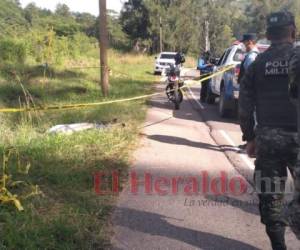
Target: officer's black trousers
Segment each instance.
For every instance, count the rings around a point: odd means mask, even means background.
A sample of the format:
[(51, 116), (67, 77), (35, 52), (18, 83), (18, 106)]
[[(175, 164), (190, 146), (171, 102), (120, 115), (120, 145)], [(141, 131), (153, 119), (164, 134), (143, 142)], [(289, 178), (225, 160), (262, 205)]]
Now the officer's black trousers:
[(258, 128), (256, 132), (256, 150), (257, 158), (255, 164), (256, 165), (254, 179), (260, 202), (259, 206), (261, 217), (261, 222), (266, 225), (277, 225), (279, 224), (286, 225), (287, 222), (283, 216), (282, 212), (284, 204), (284, 200), (285, 194), (290, 195), (291, 199), (293, 195), (293, 189), (288, 187), (286, 191), (285, 189), (286, 182), (289, 168), (293, 176), (297, 167), (298, 143), (297, 134), (292, 132), (286, 131), (282, 129)]

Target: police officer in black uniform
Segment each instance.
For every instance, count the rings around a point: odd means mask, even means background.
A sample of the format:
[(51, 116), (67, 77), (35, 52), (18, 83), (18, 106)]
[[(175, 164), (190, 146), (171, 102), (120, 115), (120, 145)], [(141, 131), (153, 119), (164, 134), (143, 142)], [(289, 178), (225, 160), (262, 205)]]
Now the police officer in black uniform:
[[(288, 92), (288, 81), (289, 59), (293, 50), (293, 44), (295, 40), (295, 20), (293, 15), (289, 12), (277, 12), (271, 14), (267, 19), (267, 37), (271, 42), (270, 48), (265, 52), (260, 54), (249, 68), (244, 77), (241, 84), (239, 106), (240, 119), (243, 138), (247, 143), (247, 153), (250, 155), (256, 155), (254, 180), (259, 197), (259, 206), (261, 217), (261, 221), (266, 227), (266, 231), (271, 241), (273, 250), (282, 250), (286, 249), (285, 240), (285, 228), (287, 221), (283, 215), (283, 208), (285, 187), (287, 176), (287, 168), (294, 172), (297, 160), (298, 147), (297, 132), (297, 114), (296, 109), (289, 99)], [(257, 125), (255, 130), (254, 112), (256, 109)]]

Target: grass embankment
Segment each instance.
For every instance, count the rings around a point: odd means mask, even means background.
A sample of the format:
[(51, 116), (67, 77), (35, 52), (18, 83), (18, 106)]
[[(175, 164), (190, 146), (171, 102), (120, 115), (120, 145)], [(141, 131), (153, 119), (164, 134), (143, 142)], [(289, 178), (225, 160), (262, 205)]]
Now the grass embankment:
[[(111, 196), (96, 196), (93, 189), (93, 173), (97, 171), (107, 171), (118, 170), (125, 174), (128, 169), (130, 153), (134, 147), (137, 137), (138, 129), (145, 117), (145, 100), (138, 101), (91, 108), (83, 110), (38, 112), (29, 114), (0, 114), (0, 156), (9, 146), (18, 150), (22, 164), (30, 163), (31, 167), (28, 175), (24, 177), (11, 170), (13, 179), (18, 180), (24, 179), (40, 188), (44, 195), (36, 196), (22, 202), (25, 212), (17, 212), (13, 205), (0, 205), (0, 249), (104, 249), (109, 243), (108, 220), (115, 198)], [(44, 70), (40, 67), (28, 67), (21, 76), (21, 82), (30, 93), (36, 105), (66, 104), (99, 101), (104, 100), (101, 94), (99, 84), (99, 69), (69, 69), (75, 66), (95, 66), (99, 64), (96, 56), (75, 61), (66, 62), (64, 67), (50, 69), (44, 78)], [(116, 99), (141, 95), (151, 92), (151, 84), (156, 79), (152, 76), (153, 58), (144, 56), (123, 55), (110, 51), (111, 82), (110, 99)], [(114, 122), (113, 126), (105, 130), (94, 130), (76, 133), (71, 135), (48, 135), (47, 130), (54, 125), (79, 122), (106, 123)], [(21, 86), (16, 80), (0, 80), (0, 107), (18, 107), (20, 102), (26, 102)], [(9, 166), (12, 170), (15, 165), (14, 160)]]

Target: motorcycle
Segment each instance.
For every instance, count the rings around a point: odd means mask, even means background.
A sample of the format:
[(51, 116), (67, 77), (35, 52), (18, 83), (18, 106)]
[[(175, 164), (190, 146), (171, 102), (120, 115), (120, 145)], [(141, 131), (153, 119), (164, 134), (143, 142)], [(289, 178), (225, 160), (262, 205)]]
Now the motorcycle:
[(166, 75), (167, 75), (167, 79), (166, 94), (169, 100), (174, 103), (175, 107), (175, 110), (179, 110), (180, 108), (180, 104), (182, 103), (183, 99), (183, 95), (182, 88), (184, 84), (184, 83), (180, 78), (180, 67), (178, 66), (171, 65), (169, 70), (167, 70)]

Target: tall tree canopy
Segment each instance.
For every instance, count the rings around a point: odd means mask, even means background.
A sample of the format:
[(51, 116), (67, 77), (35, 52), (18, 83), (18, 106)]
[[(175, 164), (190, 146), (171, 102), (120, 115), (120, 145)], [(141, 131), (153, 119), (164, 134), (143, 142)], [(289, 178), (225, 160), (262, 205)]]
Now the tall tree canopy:
[[(160, 43), (160, 25), (162, 25), (163, 33), (163, 45), (165, 50), (180, 50), (195, 55), (205, 50), (205, 22), (209, 22), (209, 35), (212, 53), (218, 55), (235, 40), (240, 38), (245, 32), (256, 32), (260, 38), (265, 36), (266, 17), (270, 12), (287, 9), (295, 14), (297, 26), (300, 27), (300, 0), (294, 0), (183, 0), (127, 0), (120, 14), (109, 10), (108, 15), (109, 41), (111, 46), (117, 49), (129, 50), (138, 44), (142, 49), (152, 53), (158, 52)], [(60, 40), (78, 38), (78, 34), (83, 34), (88, 38), (97, 38), (99, 33), (99, 18), (87, 13), (73, 13), (66, 4), (58, 4), (54, 12), (40, 8), (32, 3), (23, 8), (18, 0), (0, 0), (0, 39), (9, 37), (19, 39), (31, 32), (35, 34), (52, 31)], [(160, 24), (160, 17), (163, 22)]]
[(205, 46), (205, 34), (204, 25), (205, 21), (209, 21), (209, 33), (211, 44), (211, 49), (215, 54), (220, 55), (224, 49), (228, 46), (235, 40), (240, 38), (244, 32), (253, 32), (257, 33), (259, 37), (264, 37), (266, 18), (271, 11), (285, 10), (291, 10), (295, 15), (299, 27), (300, 25), (300, 0), (267, 0), (263, 1), (259, 0), (183, 0), (130, 0), (124, 7), (121, 14), (120, 23), (125, 33), (129, 35), (131, 39), (138, 40), (143, 40), (145, 45), (155, 51), (159, 51), (159, 29), (160, 27), (159, 18), (162, 18), (164, 48), (168, 50), (181, 50), (196, 54), (204, 50)]
[(150, 24), (149, 19), (149, 11), (145, 4), (146, 3), (142, 0), (129, 0), (129, 1), (125, 3), (123, 9), (121, 13), (120, 20), (122, 24), (123, 30), (123, 31), (127, 33), (132, 40), (135, 40), (139, 38), (143, 39), (147, 39), (149, 36), (148, 28)]

